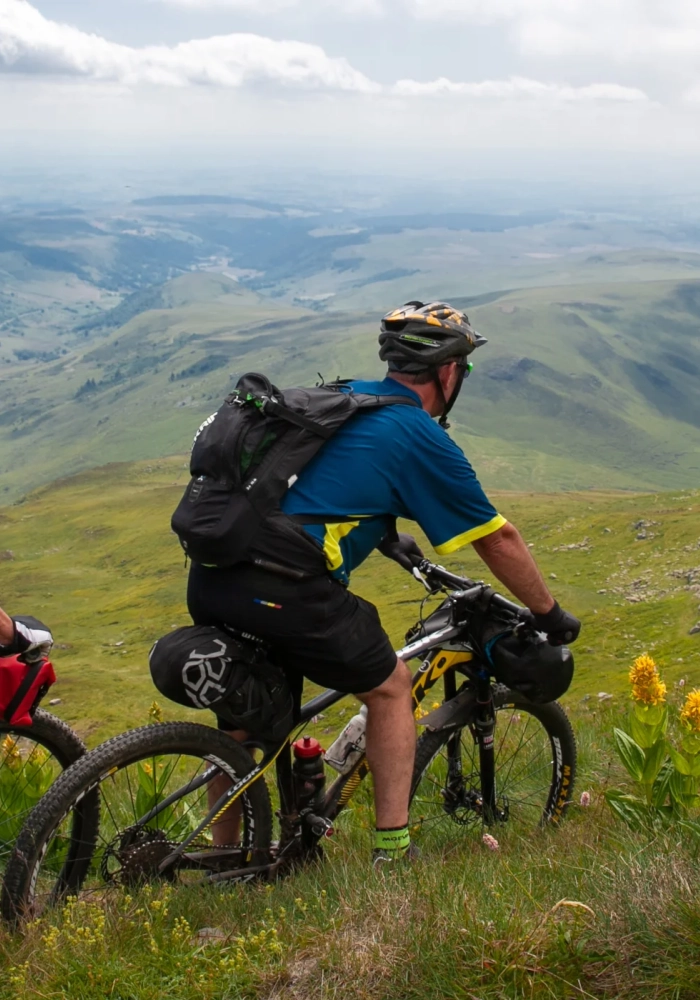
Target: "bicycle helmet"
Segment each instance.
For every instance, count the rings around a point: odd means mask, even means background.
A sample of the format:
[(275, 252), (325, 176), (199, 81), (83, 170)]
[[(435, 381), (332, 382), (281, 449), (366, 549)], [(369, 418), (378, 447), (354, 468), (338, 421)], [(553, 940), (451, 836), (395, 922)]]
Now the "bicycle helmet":
[[(450, 427), (446, 419), (459, 394), (464, 379), (471, 368), (464, 359), (474, 350), (487, 342), (470, 324), (467, 316), (446, 303), (436, 302), (425, 304), (419, 301), (411, 301), (387, 314), (382, 320), (379, 338), (379, 357), (388, 363), (389, 370), (406, 374), (431, 373), (443, 403), (440, 424), (444, 427)], [(461, 362), (459, 379), (449, 401), (445, 399), (438, 372), (439, 368), (453, 361)]]

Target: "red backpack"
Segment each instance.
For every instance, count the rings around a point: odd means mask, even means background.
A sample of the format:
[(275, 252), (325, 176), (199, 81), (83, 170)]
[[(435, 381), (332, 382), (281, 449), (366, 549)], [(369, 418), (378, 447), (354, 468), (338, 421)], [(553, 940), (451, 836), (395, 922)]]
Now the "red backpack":
[(34, 710), (56, 679), (52, 663), (44, 657), (34, 662), (24, 663), (20, 656), (0, 657), (0, 718), (6, 723), (16, 726), (28, 726), (32, 724)]

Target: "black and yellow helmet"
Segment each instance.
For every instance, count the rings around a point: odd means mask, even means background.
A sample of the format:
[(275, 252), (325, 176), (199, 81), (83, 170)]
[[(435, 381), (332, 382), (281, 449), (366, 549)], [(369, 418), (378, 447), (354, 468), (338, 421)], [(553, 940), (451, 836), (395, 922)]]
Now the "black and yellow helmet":
[(468, 316), (446, 303), (436, 302), (427, 304), (417, 301), (411, 301), (387, 314), (381, 321), (379, 357), (387, 362), (390, 370), (414, 374), (437, 368), (450, 361), (465, 357), (487, 341), (469, 324)]

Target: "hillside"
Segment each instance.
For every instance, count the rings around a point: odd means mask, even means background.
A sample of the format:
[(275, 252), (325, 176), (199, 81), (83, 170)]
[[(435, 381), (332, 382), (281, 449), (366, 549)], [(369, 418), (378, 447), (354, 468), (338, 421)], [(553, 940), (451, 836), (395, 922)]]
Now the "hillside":
[[(572, 493), (552, 494), (501, 493), (498, 507), (522, 528), (557, 596), (584, 619), (574, 684), (564, 700), (578, 743), (578, 784), (565, 823), (556, 829), (525, 831), (517, 821), (490, 827), (491, 841), (482, 838), (483, 828), (446, 822), (424, 841), (420, 860), (388, 873), (370, 871), (371, 784), (364, 784), (341, 815), (321, 861), (278, 881), (209, 888), (156, 883), (94, 893), (46, 913), (18, 935), (0, 927), (0, 998), (49, 996), (157, 1000), (268, 1000), (287, 996), (295, 1000), (422, 1000), (446, 996), (458, 1000), (695, 1000), (698, 995), (698, 842), (691, 825), (633, 831), (617, 821), (603, 799), (606, 789), (629, 786), (613, 748), (612, 727), (620, 724), (629, 704), (628, 667), (641, 650), (650, 650), (663, 670), (673, 715), (691, 685), (700, 683), (700, 633), (688, 634), (700, 615), (700, 490), (668, 494)], [(56, 634), (54, 709), (94, 744), (109, 734), (144, 723), (154, 695), (145, 662), (152, 639), (186, 620), (182, 555), (166, 523), (187, 476), (182, 458), (149, 463), (114, 464), (51, 484), (0, 512), (3, 605), (14, 611), (30, 610), (49, 620)], [(354, 588), (376, 602), (396, 645), (417, 615), (422, 591), (405, 573), (377, 554), (357, 572)], [(353, 712), (353, 702), (346, 698), (308, 727), (325, 744)], [(446, 562), (479, 576), (480, 565), (470, 550)], [(209, 716), (165, 703), (165, 719)]]
[[(37, 491), (21, 503), (0, 509), (0, 557), (2, 569), (2, 604), (15, 613), (33, 612), (51, 624), (58, 642), (54, 658), (59, 680), (51, 693), (62, 700), (56, 711), (93, 741), (143, 721), (154, 694), (147, 668), (147, 652), (156, 637), (188, 620), (184, 600), (186, 577), (181, 551), (169, 529), (169, 517), (187, 478), (181, 458), (151, 463), (112, 465), (60, 481)], [(660, 661), (669, 684), (683, 677), (700, 684), (700, 634), (688, 634), (700, 615), (700, 491), (679, 494), (629, 495), (606, 493), (544, 495), (505, 493), (496, 497), (500, 510), (521, 528), (558, 598), (583, 618), (584, 630), (576, 648), (577, 673), (567, 704), (578, 706), (580, 699), (603, 691), (614, 694), (613, 704), (622, 709), (629, 658), (647, 649)], [(375, 554), (354, 576), (354, 589), (377, 603), (393, 642), (400, 647), (405, 630), (416, 620), (422, 592), (398, 567)], [(482, 578), (484, 568), (470, 549), (445, 561), (447, 565)], [(170, 704), (165, 713), (170, 719), (187, 713)]]
[[(692, 487), (699, 479), (700, 413), (696, 390), (699, 367), (700, 280), (629, 282), (618, 280), (610, 284), (577, 284), (494, 293), (460, 301), (489, 343), (474, 358), (476, 367), (454, 412), (454, 433), (489, 488), (549, 490), (594, 488), (661, 489)], [(382, 371), (376, 356), (378, 312), (320, 313), (265, 298), (222, 274), (192, 273), (134, 295), (90, 323), (54, 358), (4, 368), (0, 410), (0, 476), (5, 497), (10, 501), (37, 484), (109, 461), (133, 460), (186, 452), (199, 422), (216, 408), (242, 371), (263, 370), (282, 385), (350, 375), (377, 377)]]

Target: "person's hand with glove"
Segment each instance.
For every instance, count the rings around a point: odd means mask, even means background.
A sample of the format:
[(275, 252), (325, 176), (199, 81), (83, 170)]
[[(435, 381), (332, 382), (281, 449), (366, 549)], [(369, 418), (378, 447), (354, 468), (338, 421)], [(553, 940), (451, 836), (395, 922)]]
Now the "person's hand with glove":
[(48, 656), (53, 644), (53, 638), (49, 628), (33, 616), (16, 616), (11, 618), (0, 608), (0, 657), (15, 655), (24, 655), (30, 653), (37, 652), (44, 656)]
[(568, 645), (578, 639), (582, 623), (575, 617), (561, 608), (557, 601), (548, 612), (533, 615), (536, 628), (547, 635), (549, 643), (554, 646)]
[(403, 568), (410, 572), (424, 559), (424, 555), (413, 537), (406, 533), (389, 533), (377, 547), (383, 555), (395, 561)]

